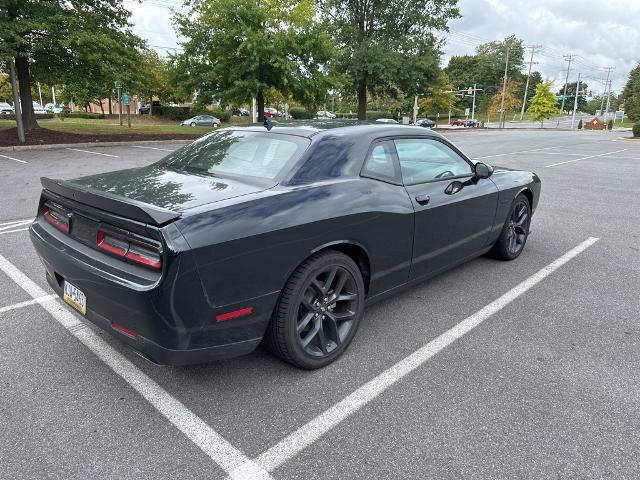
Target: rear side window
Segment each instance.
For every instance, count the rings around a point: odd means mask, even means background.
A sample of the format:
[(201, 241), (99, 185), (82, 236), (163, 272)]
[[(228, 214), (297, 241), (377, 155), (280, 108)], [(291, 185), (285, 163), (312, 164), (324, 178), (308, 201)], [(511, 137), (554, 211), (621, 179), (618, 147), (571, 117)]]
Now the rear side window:
[(159, 163), (163, 166), (177, 170), (183, 170), (201, 174), (217, 175), (222, 177), (230, 175), (235, 176), (252, 177), (265, 180), (273, 180), (297, 160), (310, 143), (308, 139), (294, 136), (250, 131), (229, 131), (217, 131), (171, 154)]
[(398, 177), (396, 167), (393, 157), (393, 145), (391, 141), (387, 141), (374, 144), (369, 153), (366, 160), (361, 174), (364, 176), (391, 182), (398, 182)]
[(457, 153), (445, 144), (434, 139), (395, 139), (395, 144), (400, 164), (403, 181), (406, 185), (422, 183), (452, 177), (471, 175), (472, 171), (470, 164)]

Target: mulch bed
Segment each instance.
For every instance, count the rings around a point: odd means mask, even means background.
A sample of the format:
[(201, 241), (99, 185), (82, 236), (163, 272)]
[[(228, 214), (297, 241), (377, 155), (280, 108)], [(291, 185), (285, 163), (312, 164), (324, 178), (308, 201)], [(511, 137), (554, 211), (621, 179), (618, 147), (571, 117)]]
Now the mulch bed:
[(17, 128), (0, 130), (0, 146), (33, 145), (60, 144), (74, 143), (134, 141), (195, 139), (203, 135), (202, 133), (168, 134), (170, 133), (158, 134), (144, 134), (140, 133), (122, 134), (78, 134), (55, 131), (43, 128), (39, 128), (26, 134), (26, 143), (21, 145), (18, 141)]

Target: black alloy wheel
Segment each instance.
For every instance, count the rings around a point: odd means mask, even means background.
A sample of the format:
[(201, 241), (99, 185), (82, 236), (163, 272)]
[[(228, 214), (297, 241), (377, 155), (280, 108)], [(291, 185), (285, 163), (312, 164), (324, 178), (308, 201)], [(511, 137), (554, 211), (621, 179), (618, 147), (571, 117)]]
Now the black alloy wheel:
[(297, 331), (299, 344), (306, 353), (312, 356), (322, 357), (327, 355), (340, 346), (347, 337), (353, 325), (357, 310), (358, 297), (354, 277), (349, 271), (340, 266), (332, 265), (322, 270), (309, 280), (298, 307)]
[(494, 257), (504, 260), (512, 260), (518, 257), (522, 253), (529, 235), (531, 218), (531, 209), (529, 200), (524, 194), (520, 194), (516, 198), (513, 203), (500, 235), (491, 252)]
[(266, 346), (275, 354), (286, 361), (301, 368), (312, 369), (320, 368), (334, 361), (347, 347), (353, 338), (363, 314), (365, 290), (362, 275), (358, 266), (349, 256), (337, 251), (329, 250), (313, 255), (303, 262), (294, 272), (283, 289), (265, 336)]

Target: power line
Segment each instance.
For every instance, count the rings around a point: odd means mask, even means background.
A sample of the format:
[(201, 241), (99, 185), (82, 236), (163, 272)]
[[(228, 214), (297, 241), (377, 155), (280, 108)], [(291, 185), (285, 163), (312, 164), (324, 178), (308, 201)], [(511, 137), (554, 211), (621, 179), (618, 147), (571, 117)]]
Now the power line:
[(526, 103), (529, 84), (531, 75), (532, 65), (534, 64), (538, 64), (538, 62), (534, 62), (533, 59), (534, 53), (536, 49), (542, 48), (542, 45), (533, 45), (525, 47), (531, 49), (531, 57), (529, 63), (528, 73), (527, 78), (522, 106), (521, 110), (520, 119), (522, 122), (525, 109)]

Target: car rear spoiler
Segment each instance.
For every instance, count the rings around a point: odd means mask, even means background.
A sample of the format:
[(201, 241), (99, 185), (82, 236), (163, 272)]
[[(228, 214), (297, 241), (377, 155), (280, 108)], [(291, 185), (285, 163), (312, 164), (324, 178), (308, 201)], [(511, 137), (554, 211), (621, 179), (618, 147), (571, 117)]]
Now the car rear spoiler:
[(72, 182), (41, 177), (41, 183), (44, 189), (60, 196), (74, 200), (78, 202), (110, 213), (155, 226), (162, 226), (175, 220), (182, 215), (178, 212), (148, 204), (84, 186), (76, 184)]

